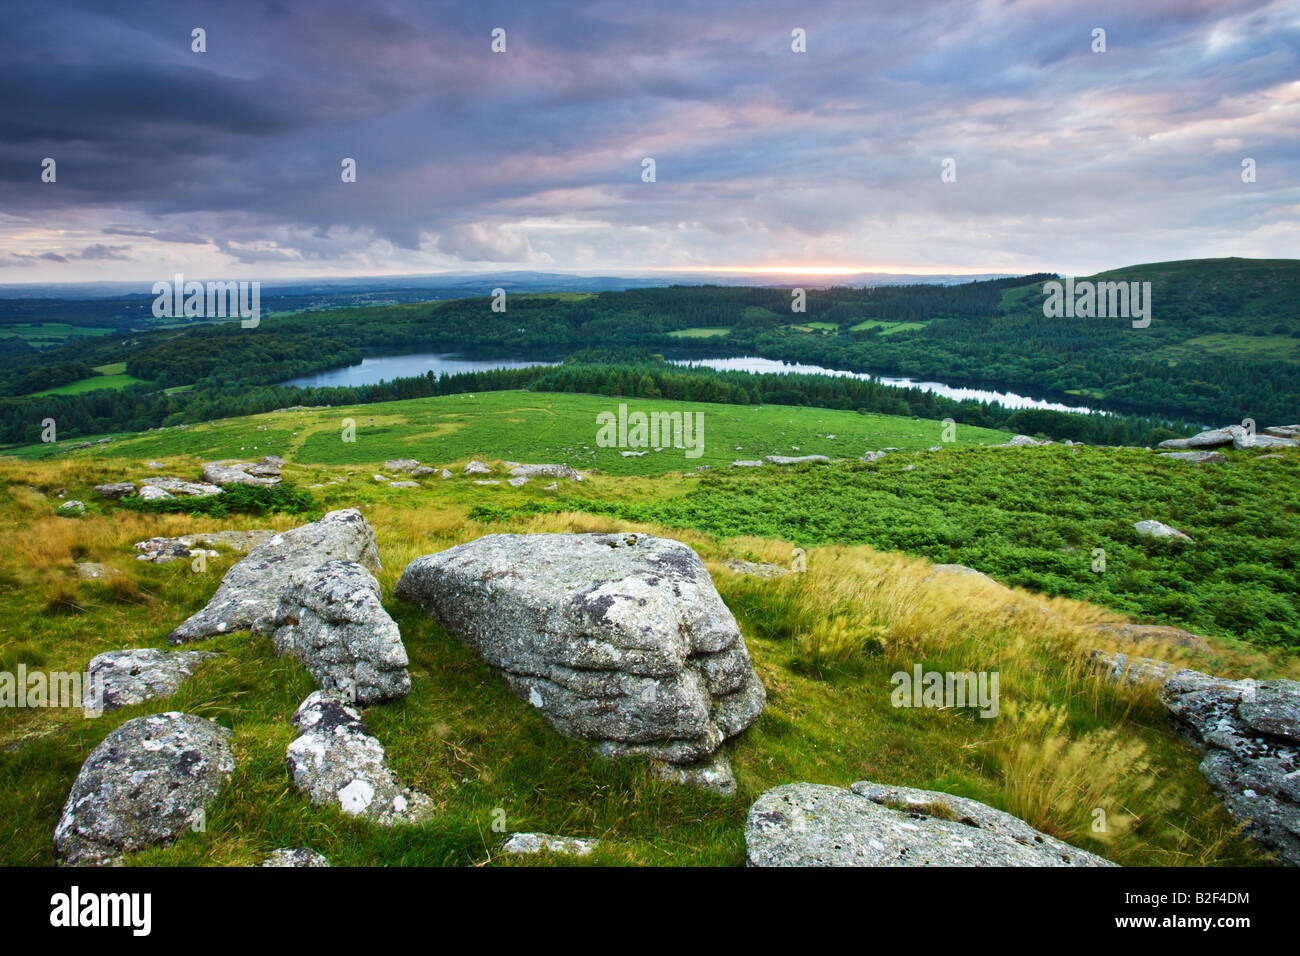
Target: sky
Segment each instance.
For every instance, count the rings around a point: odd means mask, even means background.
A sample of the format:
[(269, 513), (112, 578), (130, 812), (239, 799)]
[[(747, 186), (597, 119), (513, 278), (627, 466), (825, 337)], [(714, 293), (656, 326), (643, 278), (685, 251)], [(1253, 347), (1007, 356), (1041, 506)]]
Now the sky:
[[(1214, 256), (1300, 258), (1300, 1), (1184, 0), (949, 2), (717, 2), (423, 2), (334, 3), (6, 0), (0, 10), (0, 283), (239, 278), (251, 279), (517, 270), (622, 275), (699, 270), (1084, 274), (1135, 263)], [(346, 158), (356, 161), (356, 182), (342, 181)], [(193, 50), (195, 28), (205, 31), (205, 52)], [(493, 51), (493, 31), (504, 31), (504, 52)], [(1242, 181), (1245, 160), (1254, 162), (1254, 182)]]

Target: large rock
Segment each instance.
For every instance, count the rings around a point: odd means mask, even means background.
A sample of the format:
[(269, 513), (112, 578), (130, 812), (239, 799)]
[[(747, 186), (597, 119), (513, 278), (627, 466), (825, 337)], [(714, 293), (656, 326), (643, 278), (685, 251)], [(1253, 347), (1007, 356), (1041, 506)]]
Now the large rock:
[(92, 752), (75, 780), (54, 835), (55, 846), (62, 858), (72, 864), (100, 864), (113, 862), (121, 855), (171, 840), (205, 822), (204, 815), (225, 788), (236, 765), (229, 745), (231, 731), (201, 717), (172, 712), (135, 718), (114, 730)]
[(1178, 670), (1163, 684), (1160, 695), (1179, 731), (1205, 752), (1199, 768), (1231, 813), (1260, 845), (1277, 852), (1281, 862), (1293, 866), (1300, 865), (1300, 682), (1288, 680), (1224, 680), (1191, 670)]
[(815, 455), (795, 456), (769, 455), (764, 457), (764, 461), (769, 464), (778, 465), (789, 465), (805, 463), (827, 463), (830, 461), (829, 456), (813, 454)]
[(90, 660), (86, 669), (87, 685), (94, 687), (104, 710), (111, 710), (174, 694), (183, 682), (191, 676), (201, 663), (218, 655), (212, 652), (194, 651), (167, 652), (151, 648), (141, 648), (101, 653)]
[(515, 478), (549, 477), (558, 478), (574, 481), (583, 481), (582, 475), (570, 466), (562, 464), (516, 464), (508, 473)]
[(1186, 439), (1173, 439), (1161, 442), (1158, 447), (1162, 448), (1188, 450), (1220, 447), (1230, 445), (1239, 450), (1251, 448), (1278, 447), (1296, 447), (1300, 445), (1295, 436), (1284, 434), (1289, 429), (1285, 426), (1268, 428), (1261, 433), (1250, 434), (1240, 425), (1233, 425), (1223, 428), (1208, 430)]
[(274, 535), (252, 549), (248, 556), (229, 568), (210, 603), (173, 630), (167, 639), (175, 645), (233, 631), (252, 629), (259, 618), (272, 614), (276, 609), (280, 596), (294, 571), (319, 565), (333, 559), (355, 561), (373, 570), (379, 570), (381, 566), (373, 531), (357, 509), (348, 509), (328, 513), (319, 521)]
[(347, 699), (364, 705), (406, 695), (411, 688), (407, 656), (397, 625), (382, 607), (380, 583), (364, 567), (352, 561), (332, 560), (311, 568), (302, 568), (292, 573), (274, 612), (255, 625), (260, 632), (272, 634), (277, 654), (290, 654), (302, 662), (323, 691), (335, 691)]
[(750, 809), (745, 830), (748, 863), (752, 866), (1022, 866), (1030, 867), (1113, 866), (1110, 862), (1037, 831), (1018, 818), (978, 802), (938, 792), (877, 785), (866, 781), (853, 784), (851, 790), (809, 783), (786, 784), (763, 793)]
[(1300, 439), (1300, 424), (1294, 424), (1292, 425), (1273, 426), (1263, 429), (1263, 434), (1269, 435), (1275, 437), (1295, 439)]
[(237, 484), (267, 487), (279, 485), (282, 481), (277, 467), (266, 463), (251, 464), (232, 460), (224, 460), (205, 464), (203, 468), (203, 481), (222, 487)]
[(347, 815), (362, 817), (383, 826), (421, 821), (432, 814), (433, 806), (427, 795), (405, 787), (388, 766), (383, 745), (366, 732), (359, 713), (338, 696), (315, 691), (301, 704), (291, 720), (301, 733), (287, 748), (286, 763), (294, 783), (314, 805), (336, 808)]
[(413, 472), (420, 467), (419, 461), (414, 459), (393, 459), (384, 461), (383, 465), (384, 471), (395, 472)]
[(1225, 428), (1208, 430), (1191, 437), (1183, 439), (1171, 439), (1160, 442), (1157, 447), (1162, 448), (1183, 450), (1220, 447), (1232, 444), (1237, 436), (1242, 430), (1240, 426), (1232, 426)]
[(496, 534), (415, 560), (403, 571), (396, 595), (419, 604), (455, 637), (477, 650), (520, 697), (530, 702), (562, 734), (592, 741), (605, 756), (644, 754), (675, 764), (690, 764), (711, 757), (724, 739), (738, 734), (757, 719), (766, 701), (764, 687), (754, 672), (740, 631), (696, 553), (683, 543), (642, 534)]
[(1215, 451), (1175, 451), (1159, 453), (1160, 457), (1164, 457), (1177, 460), (1189, 461), (1194, 464), (1226, 464), (1228, 459), (1222, 453)]
[(222, 493), (222, 488), (216, 484), (189, 482), (173, 476), (160, 476), (143, 479), (141, 483), (141, 497), (145, 497), (144, 489), (151, 488), (166, 492), (171, 496), (194, 497), (205, 497)]
[(1092, 650), (1089, 656), (1089, 663), (1109, 682), (1121, 685), (1133, 686), (1150, 683), (1163, 683), (1177, 668), (1173, 665), (1160, 660), (1098, 650)]
[(1134, 646), (1146, 644), (1167, 645), (1173, 647), (1180, 647), (1198, 653), (1209, 653), (1211, 649), (1210, 642), (1203, 636), (1165, 625), (1148, 625), (1124, 623), (1099, 623), (1088, 626), (1090, 629), (1113, 639), (1118, 642)]

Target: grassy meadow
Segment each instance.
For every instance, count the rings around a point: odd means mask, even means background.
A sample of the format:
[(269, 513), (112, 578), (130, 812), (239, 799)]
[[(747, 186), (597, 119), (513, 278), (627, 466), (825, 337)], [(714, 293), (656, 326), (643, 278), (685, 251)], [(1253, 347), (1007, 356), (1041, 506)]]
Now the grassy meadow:
[[(406, 783), (431, 795), (440, 810), (428, 824), (384, 830), (311, 805), (293, 788), (284, 765), (292, 713), (314, 685), (301, 664), (275, 657), (269, 640), (237, 632), (192, 647), (220, 651), (176, 695), (88, 720), (77, 711), (0, 709), (1, 864), (52, 865), (52, 834), (71, 783), (90, 750), (115, 726), (144, 713), (183, 709), (234, 729), (236, 774), (200, 832), (130, 858), (130, 865), (246, 865), (281, 847), (309, 845), (338, 865), (543, 865), (572, 859), (503, 858), (492, 822), (504, 810), (507, 828), (602, 838), (590, 864), (740, 865), (747, 807), (765, 789), (794, 780), (846, 785), (864, 779), (967, 795), (1020, 816), (1033, 826), (1126, 865), (1228, 865), (1266, 862), (1245, 840), (1198, 771), (1199, 754), (1173, 733), (1150, 688), (1113, 688), (1086, 668), (1086, 651), (1108, 645), (1088, 625), (1126, 619), (1121, 601), (1104, 593), (1087, 603), (1060, 596), (1056, 578), (1028, 591), (933, 571), (920, 530), (933, 525), (962, 561), (1015, 585), (1014, 562), (1067, 545), (1050, 514), (1083, 530), (1071, 545), (1088, 555), (1097, 520), (1120, 536), (1121, 511), (1149, 494), (1217, 548), (1213, 515), (1245, 512), (1221, 534), (1272, 541), (1294, 526), (1297, 460), (1238, 457), (1219, 471), (1096, 448), (980, 449), (1006, 436), (959, 428), (959, 447), (933, 453), (938, 423), (808, 409), (705, 406), (706, 456), (687, 462), (666, 452), (628, 459), (594, 445), (594, 414), (620, 400), (591, 396), (490, 393), (341, 409), (293, 411), (144, 434), (45, 460), (0, 458), (0, 600), (7, 625), (0, 641), (0, 670), (77, 670), (102, 650), (164, 645), (169, 630), (204, 604), (238, 554), (224, 554), (198, 573), (184, 560), (160, 566), (134, 560), (133, 543), (151, 536), (230, 528), (292, 527), (330, 509), (360, 507), (375, 531), (384, 567), (379, 579), (410, 656), (414, 690), (405, 699), (366, 709), (366, 721)], [(738, 621), (769, 696), (763, 717), (728, 747), (741, 793), (730, 800), (658, 782), (644, 760), (603, 761), (581, 742), (561, 739), (471, 652), (390, 592), (409, 560), (489, 533), (624, 530), (670, 535), (697, 548)], [(283, 454), (286, 482), (313, 494), (312, 514), (210, 516), (144, 513), (93, 497), (93, 484), (152, 474), (196, 475), (202, 459)], [(385, 458), (401, 456), (456, 467), (470, 459), (559, 460), (599, 470), (580, 483), (481, 486), (460, 472), (400, 490), (373, 479)], [(972, 711), (894, 708), (890, 675), (917, 664), (928, 670), (1000, 672), (1000, 713), (985, 720)], [(1294, 654), (1211, 627), (1209, 654), (1149, 648), (1151, 654), (1226, 676), (1300, 676)], [(876, 463), (686, 475), (684, 469), (775, 452), (853, 455), (891, 445), (902, 449)], [(789, 565), (795, 547), (807, 549), (807, 571), (769, 580), (735, 574), (721, 563), (731, 557)], [(77, 561), (99, 561), (121, 572), (108, 582), (77, 580)], [(60, 492), (88, 503), (87, 516), (68, 520), (52, 514)], [(1146, 559), (1158, 577), (1187, 559), (1147, 545)], [(1105, 577), (1127, 573), (1141, 546), (1117, 547)], [(1278, 569), (1269, 593), (1295, 601), (1294, 581)], [(344, 417), (356, 419), (356, 443), (339, 439)], [(1106, 831), (1091, 828), (1096, 808), (1106, 811)], [(1012, 490), (989, 498), (995, 475)]]

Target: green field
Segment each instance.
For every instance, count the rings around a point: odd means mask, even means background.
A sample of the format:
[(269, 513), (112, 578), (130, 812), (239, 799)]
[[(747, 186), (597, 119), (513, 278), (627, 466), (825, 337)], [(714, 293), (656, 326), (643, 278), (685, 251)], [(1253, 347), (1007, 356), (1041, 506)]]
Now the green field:
[(921, 322), (897, 322), (877, 320), (865, 320), (852, 326), (850, 331), (862, 331), (872, 328), (882, 328), (882, 334), (891, 334), (897, 332), (924, 329), (927, 323)]
[(729, 334), (731, 328), (703, 327), (697, 328), (689, 328), (674, 331), (668, 334), (675, 338), (707, 338), (723, 336)]
[(35, 393), (35, 397), (50, 395), (74, 395), (101, 389), (108, 389), (117, 390), (135, 384), (145, 384), (142, 380), (127, 374), (95, 375), (94, 376), (54, 388)]
[(111, 334), (114, 329), (77, 326), (64, 323), (42, 322), (44, 323), (18, 323), (0, 326), (0, 338), (21, 337), (31, 345), (38, 347), (63, 344), (73, 339), (98, 337)]
[(1215, 333), (1195, 337), (1175, 346), (1167, 346), (1159, 352), (1160, 356), (1181, 360), (1202, 358), (1206, 355), (1219, 355), (1245, 361), (1282, 361), (1300, 363), (1300, 337), (1289, 335), (1259, 335), (1224, 333)]
[[(303, 464), (364, 464), (411, 456), (437, 465), (476, 457), (563, 462), (582, 469), (594, 467), (615, 475), (652, 475), (693, 470), (702, 465), (725, 466), (738, 459), (760, 459), (769, 454), (860, 458), (865, 452), (891, 446), (914, 452), (941, 443), (941, 422), (793, 406), (745, 406), (611, 398), (602, 396), (505, 391), (253, 416), (115, 438), (114, 442), (76, 455), (147, 458), (187, 453), (213, 459), (276, 453)], [(684, 449), (624, 449), (598, 447), (596, 416), (603, 411), (617, 414), (620, 403), (631, 411), (703, 413), (703, 451), (698, 457), (687, 457)], [(964, 426), (957, 431), (957, 445), (1006, 442), (1007, 433)], [(50, 445), (34, 445), (7, 452), (24, 459), (49, 454)], [(341, 441), (344, 419), (355, 421), (356, 442)], [(643, 456), (623, 457), (622, 450), (647, 451)]]

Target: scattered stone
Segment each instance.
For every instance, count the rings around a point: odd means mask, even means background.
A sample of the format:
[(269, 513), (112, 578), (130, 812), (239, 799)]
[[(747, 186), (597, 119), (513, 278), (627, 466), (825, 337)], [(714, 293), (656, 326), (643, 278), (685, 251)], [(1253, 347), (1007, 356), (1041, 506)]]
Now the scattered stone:
[(416, 559), (405, 569), (394, 593), (420, 605), (452, 635), (478, 651), (519, 697), (528, 700), (560, 734), (592, 741), (603, 756), (644, 754), (673, 763), (691, 763), (711, 756), (722, 742), (755, 722), (767, 700), (763, 685), (753, 670), (743, 637), (695, 551), (680, 542), (634, 533), (610, 534), (496, 534)]
[(791, 573), (791, 569), (770, 563), (760, 563), (732, 558), (723, 559), (723, 566), (736, 573), (768, 579), (779, 577)]
[(277, 469), (282, 468), (287, 465), (287, 461), (281, 457), (272, 455), (262, 457), (259, 461), (259, 465), (272, 467)]
[(101, 497), (116, 500), (136, 493), (135, 483), (124, 481), (93, 486), (95, 493)]
[(1143, 520), (1135, 523), (1133, 528), (1142, 536), (1161, 538), (1174, 538), (1191, 542), (1191, 538), (1182, 532), (1155, 520)]
[(301, 733), (287, 748), (286, 762), (294, 784), (314, 805), (337, 808), (346, 815), (362, 817), (382, 826), (419, 822), (434, 813), (429, 796), (404, 786), (387, 765), (385, 750), (378, 740), (367, 733), (359, 713), (338, 696), (315, 690), (299, 707), (291, 720)]
[(384, 475), (380, 474), (373, 474), (373, 480), (377, 482), (388, 482), (392, 480)]
[(321, 690), (337, 694), (363, 705), (407, 695), (411, 687), (407, 656), (397, 625), (382, 607), (380, 584), (363, 566), (351, 561), (333, 560), (292, 572), (273, 613), (254, 625), (257, 632), (271, 635), (278, 655), (290, 654), (305, 665)]
[(157, 537), (134, 543), (135, 550), (143, 552), (137, 556), (137, 560), (146, 560), (156, 563), (168, 563), (174, 560), (188, 558), (200, 554), (210, 557), (219, 557), (218, 551), (199, 549), (198, 544), (210, 547), (224, 547), (239, 552), (248, 552), (254, 547), (270, 538), (275, 532), (268, 529), (250, 530), (232, 530), (212, 532), (202, 532), (170, 538)]
[(762, 467), (764, 463), (763, 461), (755, 460), (736, 460), (732, 462), (730, 467)]
[(810, 455), (794, 457), (777, 455), (769, 455), (764, 458), (765, 462), (775, 465), (790, 465), (804, 463), (829, 463), (829, 457), (824, 455)]
[(544, 487), (544, 490), (549, 491), (553, 491), (558, 490), (558, 482), (552, 482), (551, 484)]
[(446, 469), (442, 469), (439, 474), (440, 474), (440, 478), (445, 479), (452, 477), (452, 473)]
[(382, 464), (385, 471), (398, 473), (405, 472), (411, 472), (420, 467), (420, 463), (416, 459), (399, 459), (387, 460)]
[(1110, 862), (1037, 831), (1018, 818), (978, 802), (939, 792), (884, 786), (862, 780), (849, 789), (806, 783), (786, 784), (763, 793), (750, 809), (746, 826), (747, 863), (752, 866), (1114, 866)]
[(1226, 464), (1228, 460), (1226, 456), (1216, 451), (1185, 451), (1181, 452), (1160, 452), (1160, 457), (1189, 461), (1195, 464)]
[(216, 484), (188, 482), (173, 476), (160, 476), (143, 479), (141, 483), (141, 497), (144, 497), (144, 487), (151, 487), (163, 490), (174, 496), (184, 496), (201, 497), (220, 494), (223, 489)]
[(259, 618), (275, 611), (281, 592), (295, 570), (316, 566), (332, 559), (355, 561), (373, 570), (379, 570), (381, 566), (373, 531), (357, 509), (329, 512), (319, 521), (274, 535), (253, 548), (248, 555), (229, 569), (209, 604), (172, 631), (167, 639), (175, 645), (228, 632), (251, 629)]
[(1289, 680), (1224, 680), (1191, 670), (1178, 670), (1163, 684), (1160, 695), (1177, 729), (1205, 752), (1199, 769), (1231, 813), (1245, 828), (1246, 833), (1262, 846), (1278, 853), (1279, 861), (1290, 866), (1300, 865), (1300, 682)]
[[(435, 473), (435, 469), (429, 466), (421, 465), (409, 471), (413, 477), (423, 477)], [(450, 472), (447, 472), (447, 476), (450, 477)]]
[(400, 488), (404, 489), (419, 488), (418, 482), (412, 481), (394, 481), (389, 484), (389, 488)]
[(626, 458), (633, 457), (639, 457), (644, 456), (649, 453), (645, 451), (620, 451), (621, 456)]
[(517, 476), (509, 479), (507, 483), (513, 487), (521, 487), (529, 482), (529, 478), (522, 476)]
[(464, 471), (465, 474), (487, 474), (491, 473), (491, 467), (481, 462), (476, 461), (472, 461), (465, 466)]
[(1025, 435), (1016, 435), (1009, 441), (1005, 443), (991, 445), (987, 447), (1028, 447), (1043, 445), (1049, 442), (1041, 442)]
[(1102, 673), (1105, 679), (1112, 683), (1131, 686), (1148, 683), (1163, 683), (1178, 667), (1167, 662), (1151, 658), (1131, 656), (1123, 653), (1111, 653), (1099, 650), (1092, 650), (1089, 656), (1089, 661), (1092, 667)]
[(259, 865), (262, 867), (330, 867), (329, 861), (322, 854), (307, 848), (300, 848), (275, 850)]
[(501, 482), (497, 480), (488, 479), (486, 480), (481, 479), (473, 481), (474, 484), (479, 485), (499, 485)]
[(229, 744), (231, 731), (208, 720), (187, 714), (172, 712), (134, 718), (114, 730), (92, 751), (75, 780), (54, 834), (55, 848), (66, 862), (77, 865), (113, 863), (123, 854), (170, 841), (194, 828), (224, 790), (236, 765)]
[[(96, 694), (105, 712), (174, 694), (202, 663), (219, 655), (211, 652), (195, 651), (167, 652), (151, 648), (103, 652), (91, 659), (86, 668), (86, 684), (96, 688)], [(102, 695), (98, 689), (102, 685)]]
[(168, 491), (162, 488), (154, 486), (145, 486), (140, 489), (138, 496), (141, 500), (147, 501), (160, 500), (174, 500), (175, 496)]
[(885, 457), (886, 453), (885, 451), (869, 451), (859, 459), (864, 462), (872, 462)]
[(68, 517), (80, 516), (85, 514), (86, 510), (84, 503), (79, 500), (73, 499), (64, 502), (57, 507), (56, 512), (59, 516)]
[(545, 851), (560, 855), (587, 856), (600, 844), (600, 840), (556, 836), (543, 833), (512, 833), (503, 844), (503, 851), (510, 854), (529, 855)]
[(273, 466), (263, 464), (253, 465), (233, 460), (224, 460), (205, 464), (203, 468), (203, 481), (222, 487), (238, 484), (266, 487), (274, 487), (282, 482), (278, 469)]

